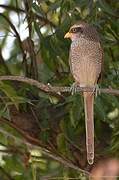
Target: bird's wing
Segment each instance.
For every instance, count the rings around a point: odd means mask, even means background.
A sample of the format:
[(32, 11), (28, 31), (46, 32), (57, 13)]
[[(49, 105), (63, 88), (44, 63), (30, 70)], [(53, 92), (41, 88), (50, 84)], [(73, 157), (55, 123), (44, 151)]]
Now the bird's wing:
[(102, 48), (101, 44), (99, 44), (101, 53), (102, 54), (101, 59), (101, 71), (99, 75), (98, 81), (96, 82), (100, 82), (102, 79), (104, 71), (104, 52)]

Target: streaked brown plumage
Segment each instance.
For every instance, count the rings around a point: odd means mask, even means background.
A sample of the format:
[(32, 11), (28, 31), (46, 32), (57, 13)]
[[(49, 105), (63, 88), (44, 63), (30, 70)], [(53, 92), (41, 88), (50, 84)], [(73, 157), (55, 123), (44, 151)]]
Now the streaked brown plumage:
[[(97, 32), (95, 28), (87, 23), (81, 22), (79, 22), (71, 27), (69, 31), (65, 36), (65, 38), (70, 38), (72, 41), (70, 51), (70, 66), (72, 74), (75, 80), (76, 84), (80, 85), (80, 87), (95, 87), (100, 76), (102, 66), (103, 52), (100, 44), (100, 40)], [(94, 158), (94, 111), (93, 107), (94, 101), (94, 93), (92, 92), (85, 92), (83, 93), (84, 99), (85, 118), (86, 130), (86, 139), (87, 155), (87, 159), (89, 164), (93, 164)]]

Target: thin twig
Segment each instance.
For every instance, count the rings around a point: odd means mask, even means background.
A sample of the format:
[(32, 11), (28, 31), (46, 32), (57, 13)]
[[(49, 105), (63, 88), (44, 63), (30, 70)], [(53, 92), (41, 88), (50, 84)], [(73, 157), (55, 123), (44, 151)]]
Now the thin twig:
[(89, 172), (82, 169), (68, 161), (67, 161), (60, 157), (53, 154), (48, 150), (42, 147), (28, 143), (28, 142), (17, 137), (4, 130), (1, 128), (0, 127), (0, 132), (7, 136), (8, 136), (14, 139), (15, 141), (21, 143), (19, 144), (24, 144), (30, 147), (31, 148), (37, 149), (43, 152), (41, 153), (53, 159), (54, 160), (55, 160), (67, 167), (69, 167), (73, 169), (83, 173), (88, 176), (91, 174)]
[(0, 7), (8, 10), (17, 12), (18, 13), (22, 13), (20, 12), (24, 13), (24, 10), (20, 8), (15, 7), (10, 5), (0, 4)]
[[(47, 84), (47, 85), (33, 79), (27, 78), (28, 77), (18, 76), (0, 76), (0, 81), (7, 80), (16, 81), (23, 82), (36, 87), (41, 90), (48, 93), (49, 92), (53, 92), (57, 93), (64, 92), (71, 92), (71, 88), (70, 87), (66, 87), (52, 86)], [(101, 93), (103, 93), (115, 95), (119, 95), (119, 90), (110, 88), (99, 88), (98, 92), (99, 91)], [(92, 92), (94, 91), (94, 87), (77, 87), (77, 92), (83, 92), (81, 91), (88, 92)]]
[(24, 62), (26, 58), (26, 55), (23, 48), (21, 39), (19, 33), (18, 33), (16, 28), (7, 16), (2, 13), (0, 13), (0, 16), (2, 16), (10, 26), (13, 31), (14, 32), (19, 44), (19, 46), (21, 50), (23, 58)]

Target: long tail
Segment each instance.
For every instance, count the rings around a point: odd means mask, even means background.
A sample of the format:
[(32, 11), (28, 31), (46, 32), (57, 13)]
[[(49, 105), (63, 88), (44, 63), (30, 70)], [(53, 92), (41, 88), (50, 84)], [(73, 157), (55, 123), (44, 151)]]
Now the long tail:
[(88, 92), (84, 92), (84, 102), (85, 114), (85, 118), (86, 134), (86, 140), (87, 156), (87, 160), (89, 164), (93, 164), (94, 160), (94, 93)]

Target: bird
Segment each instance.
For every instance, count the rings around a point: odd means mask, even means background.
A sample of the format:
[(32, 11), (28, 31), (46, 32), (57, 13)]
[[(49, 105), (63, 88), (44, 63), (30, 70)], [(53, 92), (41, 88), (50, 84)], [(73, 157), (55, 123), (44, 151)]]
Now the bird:
[[(76, 86), (83, 87), (90, 87), (94, 89), (95, 90), (101, 76), (103, 60), (103, 51), (99, 35), (95, 27), (92, 25), (86, 22), (79, 21), (70, 27), (69, 31), (65, 34), (64, 38), (70, 38), (72, 42), (71, 43), (69, 54), (69, 59), (70, 69), (72, 74), (75, 81), (75, 88)], [(91, 166), (94, 162), (94, 101), (95, 91), (87, 92), (83, 92), (84, 105), (85, 119), (86, 139), (86, 143), (87, 161)]]

